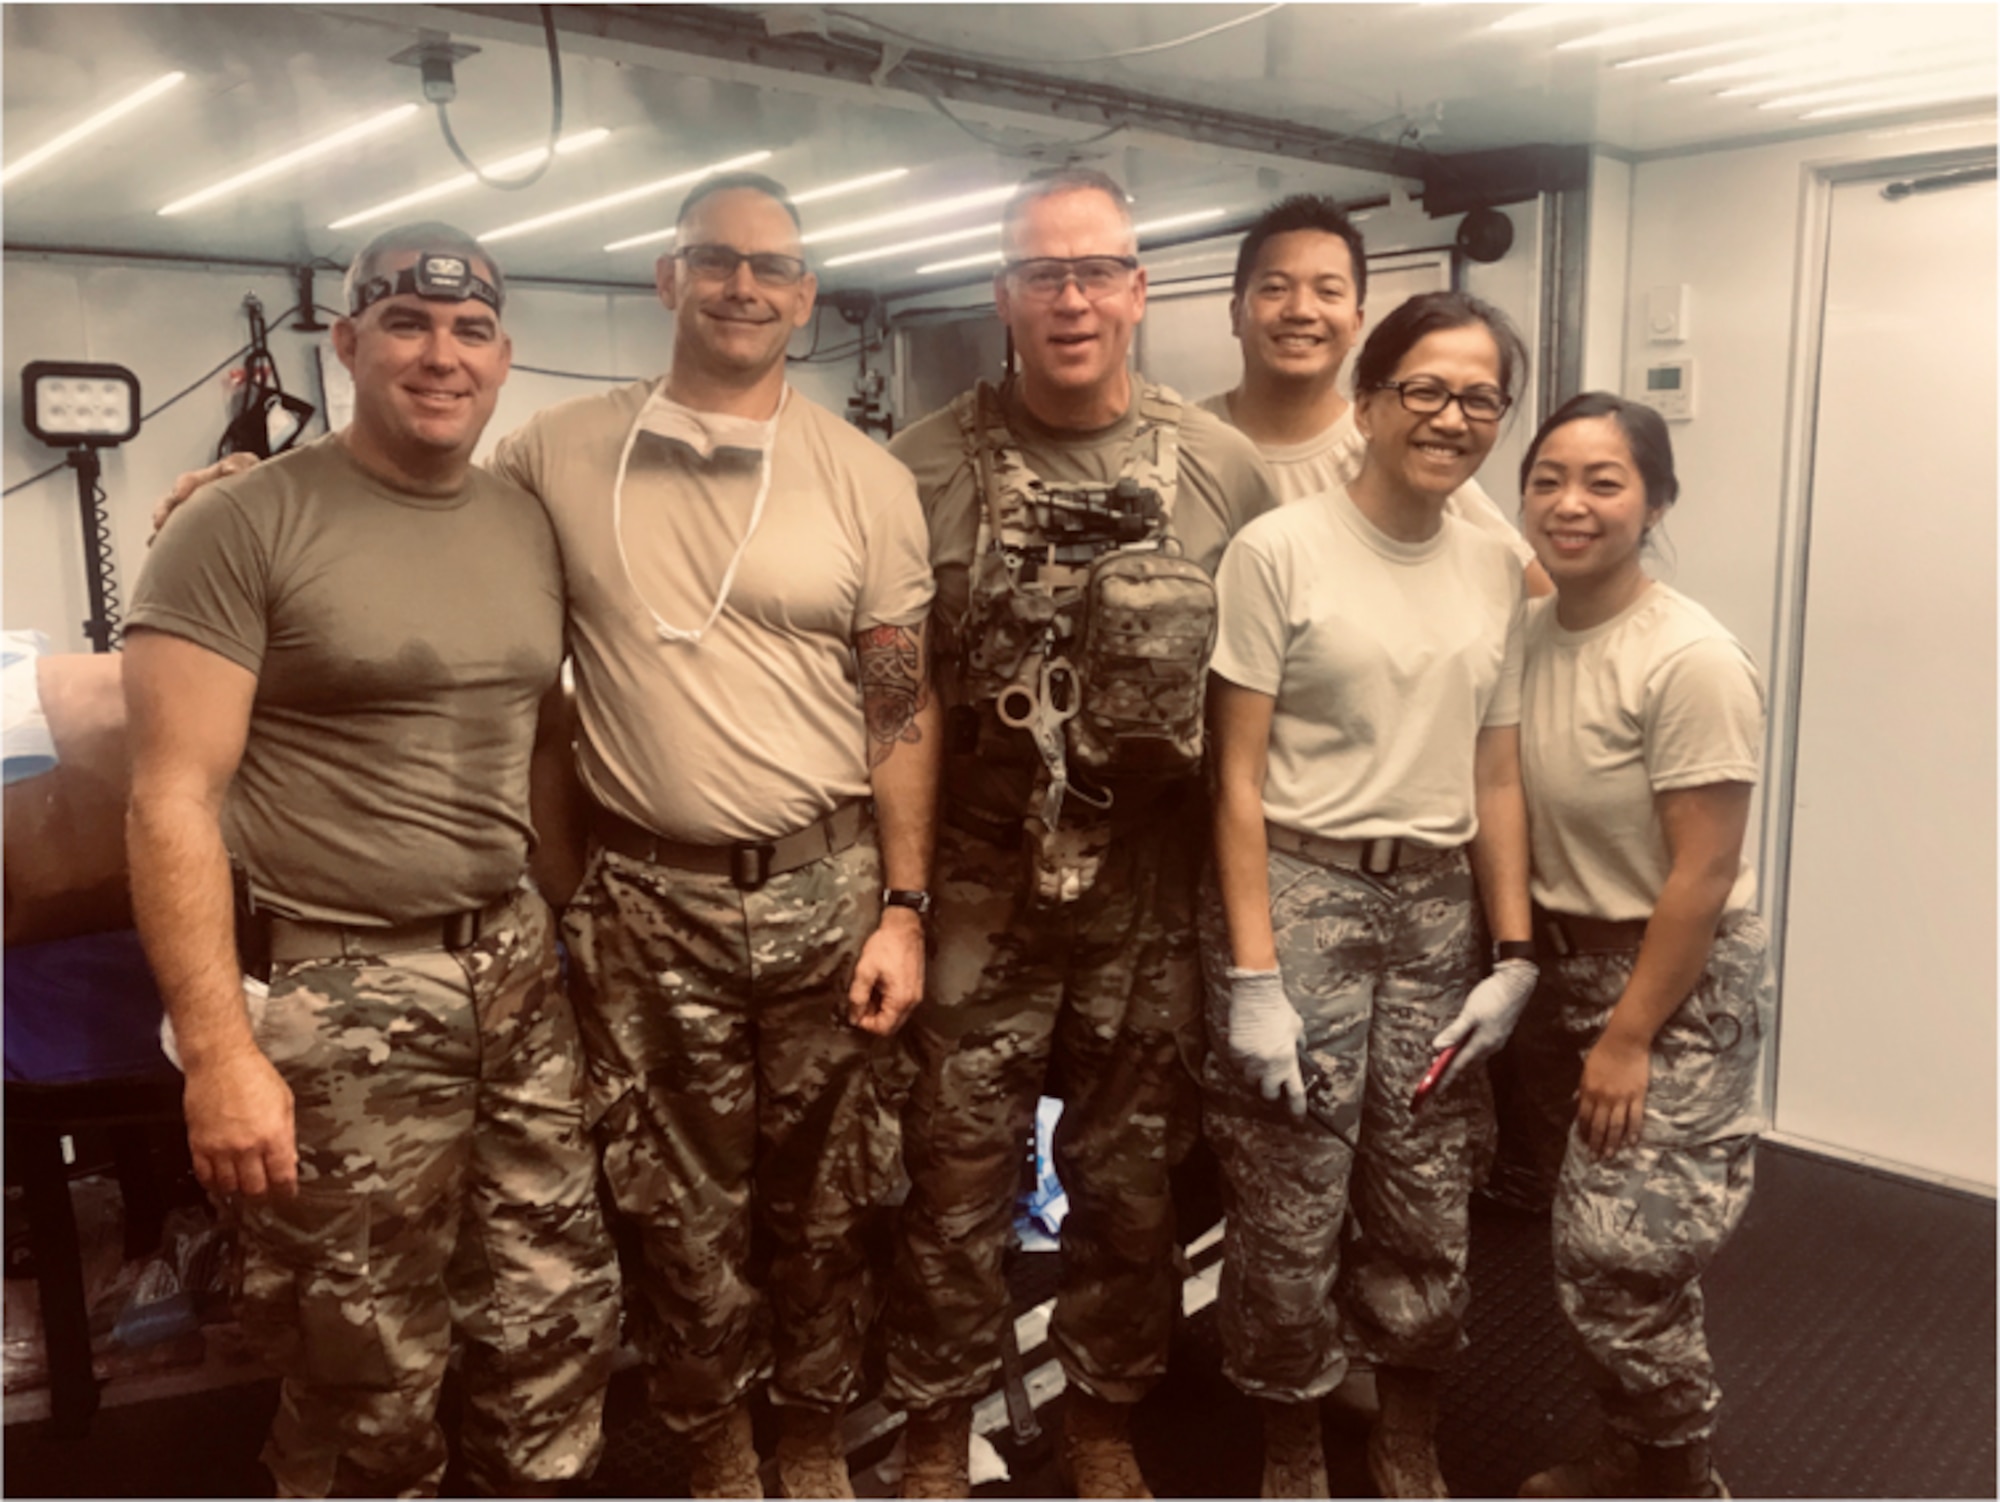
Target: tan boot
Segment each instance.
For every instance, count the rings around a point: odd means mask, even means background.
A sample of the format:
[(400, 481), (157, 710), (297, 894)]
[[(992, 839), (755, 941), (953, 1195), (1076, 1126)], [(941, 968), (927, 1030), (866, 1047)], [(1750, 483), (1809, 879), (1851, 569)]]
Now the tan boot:
[(715, 1420), (690, 1435), (690, 1494), (696, 1498), (763, 1498), (748, 1404), (740, 1403)]
[(780, 1410), (780, 1436), (777, 1448), (779, 1488), (782, 1497), (851, 1499), (854, 1495), (845, 1450), (841, 1413), (785, 1405)]
[(1730, 1494), (1711, 1464), (1708, 1443), (1704, 1438), (1676, 1446), (1641, 1445), (1608, 1433), (1584, 1454), (1536, 1474), (1521, 1486), (1519, 1496), (1549, 1498), (1638, 1497), (1673, 1498), (1728, 1498)]
[(1435, 1447), (1437, 1372), (1383, 1365), (1375, 1373), (1381, 1412), (1370, 1432), (1367, 1453), (1370, 1475), (1383, 1498), (1445, 1498), (1450, 1496), (1438, 1465)]
[(972, 1404), (962, 1399), (922, 1410), (913, 1410), (907, 1417), (904, 1445), (905, 1462), (899, 1494), (904, 1498), (969, 1499), (971, 1487), (969, 1474)]
[(1323, 1447), (1319, 1404), (1313, 1402), (1293, 1403), (1265, 1399), (1261, 1403), (1264, 1419), (1264, 1465), (1261, 1495), (1266, 1498), (1327, 1498), (1329, 1486)]
[(1062, 1448), (1065, 1468), (1077, 1498), (1151, 1498), (1129, 1438), (1130, 1404), (1112, 1403), (1073, 1386), (1068, 1394)]

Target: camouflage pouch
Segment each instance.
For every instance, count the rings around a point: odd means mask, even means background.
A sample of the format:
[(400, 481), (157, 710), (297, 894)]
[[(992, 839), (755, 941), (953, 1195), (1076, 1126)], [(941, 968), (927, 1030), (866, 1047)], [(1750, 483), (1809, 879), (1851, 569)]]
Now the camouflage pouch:
[(1202, 765), (1205, 678), (1217, 635), (1217, 596), (1212, 580), (1197, 564), (1164, 547), (1108, 553), (1093, 565), (1085, 587), (1079, 643), (1074, 654), (1081, 685), (1078, 712), (1066, 727), (1069, 759), (1074, 768), (1096, 777), (1135, 775), (1167, 777), (1196, 773)]
[(1027, 888), (1032, 906), (1044, 907), (1061, 906), (1077, 901), (1091, 889), (1101, 872), (1110, 837), (1109, 822), (1100, 819), (1082, 823), (1066, 823), (1052, 831), (1039, 815), (1028, 815), (1022, 825), (1028, 868)]

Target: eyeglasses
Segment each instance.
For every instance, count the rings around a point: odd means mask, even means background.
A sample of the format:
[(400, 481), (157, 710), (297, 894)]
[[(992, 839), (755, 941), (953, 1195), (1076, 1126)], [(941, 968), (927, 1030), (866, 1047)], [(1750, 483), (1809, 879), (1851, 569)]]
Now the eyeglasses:
[(720, 283), (733, 280), (739, 267), (747, 262), (756, 282), (766, 287), (791, 287), (800, 283), (807, 272), (806, 263), (798, 257), (772, 252), (743, 253), (725, 245), (694, 245), (675, 250), (675, 258), (685, 264), (692, 275), (701, 280)]
[(1436, 380), (1418, 379), (1410, 381), (1384, 381), (1375, 389), (1395, 391), (1402, 407), (1412, 414), (1428, 416), (1440, 414), (1455, 400), (1468, 422), (1496, 422), (1508, 409), (1515, 399), (1492, 387), (1478, 386), (1456, 393)]
[(1002, 270), (1025, 295), (1042, 300), (1053, 300), (1061, 296), (1072, 279), (1087, 299), (1094, 302), (1110, 297), (1123, 288), (1140, 263), (1136, 256), (1087, 256), (1072, 258), (1036, 258), (1007, 263)]

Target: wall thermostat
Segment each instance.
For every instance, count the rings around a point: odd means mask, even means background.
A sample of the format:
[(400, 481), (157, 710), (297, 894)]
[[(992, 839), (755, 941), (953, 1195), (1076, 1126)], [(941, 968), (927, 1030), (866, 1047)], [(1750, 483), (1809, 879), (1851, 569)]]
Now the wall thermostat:
[(1638, 400), (1653, 408), (1669, 421), (1688, 421), (1694, 416), (1694, 363), (1692, 359), (1651, 363), (1646, 366), (1643, 374), (1644, 388), (1637, 396)]

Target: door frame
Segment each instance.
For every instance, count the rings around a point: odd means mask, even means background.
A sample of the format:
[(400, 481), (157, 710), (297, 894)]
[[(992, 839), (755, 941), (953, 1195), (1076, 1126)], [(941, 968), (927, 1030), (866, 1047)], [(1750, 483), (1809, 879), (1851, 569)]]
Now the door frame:
[[(1984, 145), (1921, 153), (1803, 165), (1791, 357), (1789, 365), (1779, 523), (1778, 572), (1772, 633), (1764, 796), (1761, 810), (1758, 879), (1762, 910), (1772, 937), (1771, 955), (1780, 997), (1763, 1060), (1764, 1109), (1775, 1124), (1779, 1091), (1778, 1068), (1783, 1027), (1789, 896), (1811, 533), (1811, 505), (1834, 192), (1841, 185), (1947, 172), (1994, 162), (1995, 146)], [(1898, 1175), (1922, 1177), (1991, 1197), (1988, 1187), (1894, 1165)], [(1866, 1155), (1814, 1141), (1806, 1145), (1823, 1154), (1867, 1162)], [(1766, 1134), (1785, 1141), (1785, 1133)]]

